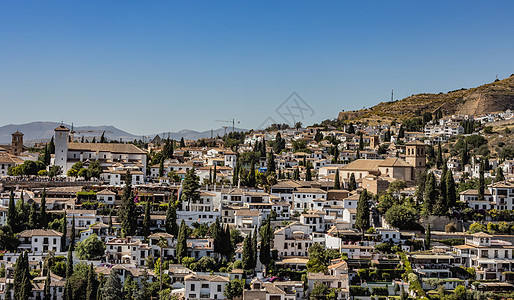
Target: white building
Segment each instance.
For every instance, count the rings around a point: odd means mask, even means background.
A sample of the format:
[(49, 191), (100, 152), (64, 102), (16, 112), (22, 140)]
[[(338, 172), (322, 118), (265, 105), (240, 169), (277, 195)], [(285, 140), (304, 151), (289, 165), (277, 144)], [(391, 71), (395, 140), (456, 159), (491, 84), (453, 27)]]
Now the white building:
[(54, 230), (44, 229), (34, 229), (32, 230), (26, 230), (18, 234), (17, 236), (21, 243), (18, 248), (21, 250), (27, 250), (33, 253), (47, 253), (50, 251), (61, 252), (61, 241), (62, 233), (58, 232)]
[(217, 275), (201, 275), (191, 274), (186, 276), (184, 280), (185, 284), (185, 293), (186, 299), (192, 300), (219, 299), (223, 299), (225, 298), (223, 294), (226, 285), (229, 281), (228, 277)]

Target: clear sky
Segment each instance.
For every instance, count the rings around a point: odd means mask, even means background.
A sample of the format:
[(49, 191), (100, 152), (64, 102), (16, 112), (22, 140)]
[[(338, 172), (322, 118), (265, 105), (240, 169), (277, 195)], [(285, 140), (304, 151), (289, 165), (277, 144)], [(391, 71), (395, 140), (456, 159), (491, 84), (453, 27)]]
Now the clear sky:
[(112, 125), (135, 134), (146, 134), (184, 129), (207, 130), (225, 125), (214, 120), (236, 118), (243, 129), (257, 127), (268, 117), (281, 121), (275, 109), (295, 90), (313, 110), (302, 119), (305, 125), (336, 117), (340, 110), (360, 109), (390, 99), (391, 89), (395, 89), (395, 99), (422, 92), (437, 92), (475, 86), (510, 76), (514, 71), (514, 1), (272, 1), (126, 1), (0, 1), (0, 98), (1, 104), (0, 125), (24, 123), (34, 121), (62, 121), (79, 125)]

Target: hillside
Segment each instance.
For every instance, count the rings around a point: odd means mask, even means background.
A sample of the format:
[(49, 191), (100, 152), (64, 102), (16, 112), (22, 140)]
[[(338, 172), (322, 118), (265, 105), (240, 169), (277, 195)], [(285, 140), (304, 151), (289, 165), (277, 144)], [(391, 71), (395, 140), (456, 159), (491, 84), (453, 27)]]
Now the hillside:
[(433, 112), (440, 109), (443, 115), (458, 114), (464, 114), (477, 115), (494, 112), (504, 111), (508, 109), (514, 109), (514, 74), (508, 78), (474, 88), (457, 90), (446, 93), (433, 94), (425, 93), (413, 95), (404, 99), (390, 102), (383, 102), (369, 109), (363, 109), (356, 111), (339, 112), (338, 120), (379, 120), (406, 119), (421, 115), (424, 112)]

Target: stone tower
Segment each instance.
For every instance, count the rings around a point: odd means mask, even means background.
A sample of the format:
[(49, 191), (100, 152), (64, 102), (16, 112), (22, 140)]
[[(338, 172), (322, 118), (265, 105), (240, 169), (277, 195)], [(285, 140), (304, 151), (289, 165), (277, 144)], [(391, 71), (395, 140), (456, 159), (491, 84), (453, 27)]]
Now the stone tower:
[(379, 137), (376, 135), (372, 135), (370, 138), (370, 147), (371, 149), (375, 149), (380, 146)]
[(23, 150), (23, 135), (21, 132), (17, 131), (12, 134), (12, 145), (10, 149), (10, 154), (16, 155), (16, 156), (20, 154)]
[(67, 174), (67, 160), (68, 146), (69, 136), (70, 130), (62, 124), (60, 126), (54, 129), (55, 157), (54, 161), (54, 165), (60, 166), (62, 168), (63, 174)]
[(415, 140), (406, 144), (406, 162), (414, 167), (413, 177), (413, 181), (417, 176), (417, 175), (424, 172), (425, 170), (426, 159), (425, 144), (417, 140)]

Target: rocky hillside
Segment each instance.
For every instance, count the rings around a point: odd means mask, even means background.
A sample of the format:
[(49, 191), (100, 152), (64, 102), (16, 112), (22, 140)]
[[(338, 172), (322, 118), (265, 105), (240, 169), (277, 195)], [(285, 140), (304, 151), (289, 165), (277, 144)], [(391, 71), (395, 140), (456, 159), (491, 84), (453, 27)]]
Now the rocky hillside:
[(514, 74), (508, 78), (474, 88), (451, 91), (447, 93), (431, 94), (421, 94), (413, 95), (404, 99), (391, 102), (383, 102), (369, 109), (364, 109), (356, 111), (340, 112), (338, 118), (341, 120), (360, 120), (365, 119), (369, 120), (406, 119), (421, 115), (424, 112), (433, 112), (440, 109), (444, 115), (457, 114), (470, 114), (477, 115), (486, 113), (503, 111), (507, 109), (514, 109)]

